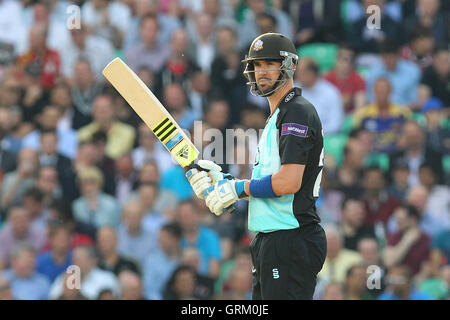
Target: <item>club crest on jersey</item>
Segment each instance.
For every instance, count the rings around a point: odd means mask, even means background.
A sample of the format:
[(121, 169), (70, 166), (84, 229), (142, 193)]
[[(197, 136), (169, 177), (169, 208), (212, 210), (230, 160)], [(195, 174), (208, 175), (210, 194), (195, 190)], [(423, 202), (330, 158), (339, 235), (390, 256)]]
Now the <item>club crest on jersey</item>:
[(295, 93), (296, 92), (292, 92), (288, 94), (285, 99), (284, 102), (288, 102), (289, 101), (294, 97)]
[(308, 127), (303, 125), (301, 125), (294, 123), (286, 123), (282, 125), (282, 130), (281, 135), (292, 135), (305, 138), (307, 135)]
[(254, 51), (258, 51), (262, 49), (263, 49), (263, 41), (261, 40), (257, 40), (254, 45)]

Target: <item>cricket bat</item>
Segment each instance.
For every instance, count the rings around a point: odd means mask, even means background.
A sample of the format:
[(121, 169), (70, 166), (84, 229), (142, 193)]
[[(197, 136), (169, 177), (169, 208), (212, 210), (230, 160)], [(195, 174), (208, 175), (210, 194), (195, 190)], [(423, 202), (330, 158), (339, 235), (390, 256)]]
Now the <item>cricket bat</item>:
[(166, 149), (170, 152), (176, 161), (184, 168), (192, 165), (200, 153), (192, 142), (166, 109), (151, 91), (135, 73), (119, 58), (115, 58), (106, 66), (102, 72), (105, 77), (114, 87), (134, 110), (144, 122), (153, 132)]

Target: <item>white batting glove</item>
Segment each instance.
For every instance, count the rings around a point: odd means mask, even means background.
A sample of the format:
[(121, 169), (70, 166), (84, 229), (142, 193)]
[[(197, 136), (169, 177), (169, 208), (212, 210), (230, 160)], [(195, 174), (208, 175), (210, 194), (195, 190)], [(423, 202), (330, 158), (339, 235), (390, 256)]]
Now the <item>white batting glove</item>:
[(191, 185), (197, 197), (204, 200), (204, 193), (207, 189), (218, 181), (224, 179), (224, 174), (221, 172), (222, 168), (218, 165), (211, 161), (207, 160), (199, 160), (198, 164), (201, 168), (210, 171), (201, 171), (195, 168), (190, 170), (186, 173), (186, 177)]
[(243, 186), (244, 180), (231, 180), (225, 179), (220, 181), (213, 186), (210, 186), (204, 193), (206, 204), (212, 213), (219, 216), (229, 207), (239, 200), (241, 196), (246, 196), (242, 194), (244, 188)]

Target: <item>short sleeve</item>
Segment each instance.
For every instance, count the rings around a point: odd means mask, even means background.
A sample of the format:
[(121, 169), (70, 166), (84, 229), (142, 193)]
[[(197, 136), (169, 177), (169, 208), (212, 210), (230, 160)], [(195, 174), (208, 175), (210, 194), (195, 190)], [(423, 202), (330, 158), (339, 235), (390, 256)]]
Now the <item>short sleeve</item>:
[(280, 113), (280, 117), (277, 122), (277, 127), (279, 131), (279, 152), (281, 164), (299, 164), (306, 165), (309, 152), (313, 148), (318, 132), (317, 124), (313, 116), (312, 112), (308, 112), (304, 107), (288, 106), (285, 112)]

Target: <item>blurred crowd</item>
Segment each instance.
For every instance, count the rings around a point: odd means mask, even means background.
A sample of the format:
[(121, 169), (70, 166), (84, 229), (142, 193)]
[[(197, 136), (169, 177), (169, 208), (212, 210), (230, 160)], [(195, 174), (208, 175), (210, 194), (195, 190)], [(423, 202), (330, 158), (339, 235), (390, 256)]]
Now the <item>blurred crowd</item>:
[[(324, 128), (325, 166), (317, 208), (327, 235), (328, 254), (319, 278), (314, 299), (450, 299), (450, 105), (449, 0), (204, 0), (0, 0), (0, 299), (251, 299), (252, 265), (248, 247), (254, 235), (247, 230), (247, 202), (237, 202), (235, 213), (213, 216), (202, 200), (196, 199), (180, 167), (118, 93), (105, 80), (100, 72), (114, 57), (121, 57), (156, 95), (183, 128), (192, 132), (196, 120), (202, 120), (202, 133), (211, 128), (224, 133), (226, 128), (263, 129), (269, 110), (266, 99), (250, 95), (243, 73), (242, 59), (252, 41), (258, 34), (276, 31), (293, 39), (301, 58), (294, 81), (316, 108)], [(221, 163), (223, 170), (241, 178), (250, 178), (253, 158), (242, 164)], [(254, 146), (249, 143), (232, 146), (249, 155)]]

